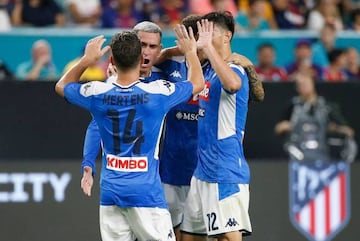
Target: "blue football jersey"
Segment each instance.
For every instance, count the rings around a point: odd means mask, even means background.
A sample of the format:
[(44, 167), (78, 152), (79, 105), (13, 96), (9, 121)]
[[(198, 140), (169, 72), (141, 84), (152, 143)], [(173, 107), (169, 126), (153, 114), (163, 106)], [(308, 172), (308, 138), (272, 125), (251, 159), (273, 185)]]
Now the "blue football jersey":
[(241, 78), (242, 82), (241, 89), (234, 93), (230, 93), (224, 89), (219, 79), (209, 62), (206, 67), (203, 68), (205, 81), (205, 88), (199, 95), (198, 141), (198, 153), (199, 157), (198, 164), (195, 170), (194, 175), (201, 180), (209, 182), (226, 183), (237, 183), (248, 184), (250, 178), (249, 167), (243, 153), (243, 146), (242, 141), (244, 136), (246, 120), (248, 109), (249, 88), (247, 76), (244, 69), (240, 66), (230, 64), (231, 69)]
[[(172, 108), (167, 114), (164, 129), (163, 139), (160, 157), (160, 174), (162, 182), (173, 185), (190, 185), (190, 181), (197, 163), (197, 123), (199, 106), (198, 108), (198, 101), (191, 98), (188, 102), (182, 103)], [(182, 56), (167, 60), (158, 66), (164, 73), (168, 81), (177, 82), (187, 79), (187, 68), (185, 58)]]
[(101, 205), (117, 205), (121, 207), (167, 207), (160, 179), (158, 164), (158, 144), (165, 114), (174, 106), (189, 99), (192, 93), (192, 84), (188, 81), (179, 82), (174, 84), (164, 80), (159, 80), (148, 83), (138, 82), (126, 87), (113, 83), (107, 83), (95, 81), (83, 84), (77, 83), (68, 84), (65, 88), (65, 97), (69, 102), (80, 106), (90, 111), (98, 125), (103, 147), (102, 167), (100, 181), (101, 190), (100, 201)]
[[(96, 173), (96, 167), (95, 162), (100, 150), (101, 139), (99, 131), (97, 125), (96, 120), (92, 119), (86, 131), (83, 150), (83, 158), (81, 167), (83, 172), (84, 167), (87, 166), (91, 167), (93, 171), (93, 175), (97, 174)], [(153, 66), (149, 76), (145, 77), (140, 77), (141, 81), (146, 83), (160, 79), (165, 79), (163, 74), (161, 70)], [(105, 82), (112, 83), (116, 81), (116, 77), (111, 76)]]

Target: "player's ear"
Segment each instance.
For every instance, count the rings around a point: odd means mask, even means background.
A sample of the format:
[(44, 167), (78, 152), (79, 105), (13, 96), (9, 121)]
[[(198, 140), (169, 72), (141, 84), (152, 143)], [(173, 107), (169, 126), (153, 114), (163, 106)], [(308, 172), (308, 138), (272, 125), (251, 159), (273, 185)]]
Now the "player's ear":
[(109, 60), (112, 65), (115, 65), (114, 60), (112, 55), (110, 55), (110, 60)]
[(225, 44), (226, 44), (230, 43), (232, 38), (232, 34), (231, 31), (226, 31), (225, 34), (225, 41), (224, 39)]

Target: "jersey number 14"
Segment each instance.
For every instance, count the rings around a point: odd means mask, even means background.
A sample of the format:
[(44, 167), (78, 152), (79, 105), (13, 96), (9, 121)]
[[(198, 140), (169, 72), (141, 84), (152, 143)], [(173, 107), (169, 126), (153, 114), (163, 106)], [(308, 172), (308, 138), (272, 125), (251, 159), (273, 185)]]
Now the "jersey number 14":
[(137, 110), (131, 109), (128, 114), (125, 125), (125, 128), (121, 137), (120, 124), (120, 120), (119, 111), (115, 110), (108, 110), (107, 115), (112, 119), (113, 137), (113, 147), (116, 154), (118, 154), (121, 152), (120, 145), (121, 147), (121, 142), (126, 144), (130, 143), (134, 143), (134, 147), (133, 154), (140, 154), (140, 149), (141, 145), (144, 141), (143, 130), (143, 121), (136, 121), (135, 126), (135, 135), (132, 135), (132, 127), (134, 123), (135, 114)]

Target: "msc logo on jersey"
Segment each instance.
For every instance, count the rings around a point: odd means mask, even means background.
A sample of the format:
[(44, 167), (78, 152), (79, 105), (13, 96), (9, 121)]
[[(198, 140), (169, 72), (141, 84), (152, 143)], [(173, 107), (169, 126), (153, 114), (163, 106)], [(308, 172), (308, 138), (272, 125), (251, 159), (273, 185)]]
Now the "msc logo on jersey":
[(199, 114), (198, 113), (184, 112), (179, 111), (175, 114), (177, 119), (180, 120), (195, 121), (199, 120), (198, 119)]
[(350, 218), (350, 195), (349, 182), (350, 178), (349, 165), (347, 162), (327, 162), (323, 161), (305, 162), (301, 162), (291, 161), (289, 167), (290, 218), (293, 225), (297, 229), (310, 240), (315, 241), (329, 241), (346, 226)]

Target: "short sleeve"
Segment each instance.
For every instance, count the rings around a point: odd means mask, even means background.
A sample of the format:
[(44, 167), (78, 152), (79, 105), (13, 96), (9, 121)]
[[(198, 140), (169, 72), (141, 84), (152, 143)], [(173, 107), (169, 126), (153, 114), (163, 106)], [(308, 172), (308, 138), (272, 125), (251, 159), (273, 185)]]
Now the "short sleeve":
[(71, 83), (66, 85), (64, 91), (66, 100), (73, 104), (77, 105), (84, 108), (88, 110), (90, 110), (91, 98), (92, 95), (93, 97), (94, 87), (94, 83), (96, 82), (89, 82), (84, 84), (76, 83)]

